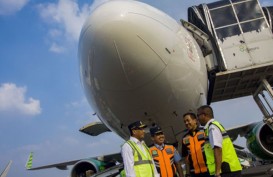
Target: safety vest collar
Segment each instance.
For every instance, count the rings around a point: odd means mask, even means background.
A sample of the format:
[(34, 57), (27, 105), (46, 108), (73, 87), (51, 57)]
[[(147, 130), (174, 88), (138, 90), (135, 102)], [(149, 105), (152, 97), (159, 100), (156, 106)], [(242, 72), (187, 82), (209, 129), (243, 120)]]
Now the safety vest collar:
[(142, 161), (142, 157), (146, 157), (149, 158), (150, 156), (148, 147), (144, 144), (146, 143), (142, 144), (143, 145), (146, 152), (146, 154), (144, 154), (142, 150), (136, 145), (136, 143), (130, 140), (126, 142), (130, 145), (134, 152), (136, 152), (138, 155), (138, 160), (141, 161)]
[(215, 121), (215, 119), (210, 119), (203, 128), (204, 130), (208, 129), (209, 126), (211, 122)]
[(154, 144), (155, 147), (160, 150), (163, 150), (165, 146), (164, 142), (162, 145)]
[(188, 130), (184, 136), (184, 137), (189, 135), (193, 137), (193, 136), (197, 135), (195, 134), (201, 131), (203, 131), (205, 130), (201, 127), (197, 126), (195, 130), (193, 131)]
[(145, 144), (143, 140), (141, 141), (136, 138), (132, 136), (131, 136), (129, 140), (135, 143), (136, 144)]
[(217, 121), (213, 119), (212, 120), (214, 121), (209, 121), (208, 124), (209, 125), (204, 127), (204, 128), (206, 127), (205, 132), (206, 138), (205, 136), (205, 141), (207, 142), (209, 141), (208, 130), (209, 132), (209, 127), (213, 124), (218, 128), (219, 128), (220, 131), (222, 135), (223, 139), (229, 138), (229, 136), (224, 127)]

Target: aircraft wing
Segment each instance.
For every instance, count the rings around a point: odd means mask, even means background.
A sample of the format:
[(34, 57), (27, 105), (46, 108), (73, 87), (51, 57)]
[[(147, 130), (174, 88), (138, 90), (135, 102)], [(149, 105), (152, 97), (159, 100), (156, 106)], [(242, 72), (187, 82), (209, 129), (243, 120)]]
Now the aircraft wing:
[(33, 153), (31, 151), (31, 153), (29, 157), (26, 165), (26, 169), (29, 170), (37, 170), (51, 168), (55, 167), (61, 170), (66, 170), (67, 168), (67, 166), (72, 165), (76, 163), (82, 159), (76, 160), (75, 160), (59, 163), (52, 164), (43, 166), (35, 167), (33, 169), (32, 164)]
[(92, 136), (96, 136), (102, 133), (106, 132), (110, 132), (112, 131), (101, 122), (94, 122), (89, 124), (88, 124), (82, 127), (79, 131), (87, 134)]
[(114, 160), (117, 161), (121, 162), (122, 160), (121, 154), (119, 153), (115, 153), (101, 156), (86, 158), (88, 159), (81, 159), (64, 162), (58, 163), (42, 166), (36, 167), (32, 167), (32, 161), (33, 153), (31, 153), (29, 157), (26, 165), (26, 169), (29, 170), (36, 170), (52, 168), (57, 168), (61, 170), (66, 170), (68, 169), (67, 166), (73, 165), (81, 161), (89, 160), (91, 159), (101, 161), (106, 163)]
[(1, 174), (0, 177), (6, 177), (10, 168), (10, 167), (12, 163), (12, 162), (11, 160)]
[(49, 165), (48, 165), (37, 167), (26, 169), (29, 170), (35, 170), (44, 169), (51, 168), (55, 167), (62, 170), (66, 170), (67, 168), (67, 166), (72, 165), (81, 160), (74, 160), (72, 161), (66, 162), (53, 164)]
[(245, 125), (241, 125), (236, 127), (230, 128), (226, 130), (232, 141), (235, 141), (238, 137), (239, 134), (242, 137), (246, 135), (253, 127), (259, 123), (260, 122), (252, 122), (254, 123), (250, 123)]

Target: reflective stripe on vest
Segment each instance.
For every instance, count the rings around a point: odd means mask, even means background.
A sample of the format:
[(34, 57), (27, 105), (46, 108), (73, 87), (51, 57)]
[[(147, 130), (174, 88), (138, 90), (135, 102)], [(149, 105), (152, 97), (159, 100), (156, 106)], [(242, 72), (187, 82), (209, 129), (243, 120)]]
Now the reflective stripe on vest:
[(200, 131), (202, 130), (199, 131), (198, 130), (194, 136), (189, 135), (189, 134), (184, 137), (183, 140), (183, 144), (185, 144), (188, 150), (189, 158), (191, 168), (190, 171), (196, 174), (203, 173), (208, 171), (206, 164), (206, 160), (203, 145), (204, 147), (205, 139), (205, 135), (204, 131)]
[(134, 160), (134, 169), (136, 176), (137, 177), (154, 177), (154, 170), (152, 160), (152, 158), (149, 152), (149, 148), (144, 144), (143, 144), (145, 151), (146, 155), (144, 155), (144, 154), (136, 144), (136, 143), (130, 140), (126, 142), (131, 146), (132, 150), (133, 148)]
[(213, 124), (219, 128), (221, 132), (223, 137), (222, 148), (222, 160), (221, 173), (226, 173), (238, 171), (242, 170), (240, 163), (235, 150), (233, 146), (232, 142), (224, 128), (218, 121), (214, 121), (212, 122), (211, 122), (205, 131), (206, 139), (206, 141), (204, 147), (206, 156), (207, 164), (210, 174), (213, 175), (215, 174), (215, 166), (214, 151), (211, 147), (210, 143), (209, 142), (209, 136), (208, 134), (210, 125)]
[(176, 173), (176, 168), (174, 162), (174, 154), (175, 150), (173, 146), (165, 144), (164, 148), (161, 150), (160, 150), (154, 146), (150, 147), (150, 152), (153, 158), (157, 169), (160, 174), (160, 177), (174, 177)]

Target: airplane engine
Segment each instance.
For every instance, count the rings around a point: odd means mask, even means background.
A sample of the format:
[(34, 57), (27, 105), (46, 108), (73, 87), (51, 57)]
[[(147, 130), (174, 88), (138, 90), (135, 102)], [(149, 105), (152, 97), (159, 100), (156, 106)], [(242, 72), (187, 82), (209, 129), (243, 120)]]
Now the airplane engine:
[(92, 170), (93, 171), (92, 174), (99, 172), (101, 167), (102, 167), (102, 162), (94, 159), (86, 159), (88, 160), (83, 160), (78, 162), (74, 165), (72, 169), (71, 174), (70, 176), (73, 177), (86, 176), (86, 172), (89, 170)]
[(273, 158), (273, 132), (271, 128), (267, 125), (262, 122), (258, 124), (247, 134), (246, 139), (247, 137), (247, 146), (248, 148), (253, 154), (262, 159), (268, 160), (272, 160)]

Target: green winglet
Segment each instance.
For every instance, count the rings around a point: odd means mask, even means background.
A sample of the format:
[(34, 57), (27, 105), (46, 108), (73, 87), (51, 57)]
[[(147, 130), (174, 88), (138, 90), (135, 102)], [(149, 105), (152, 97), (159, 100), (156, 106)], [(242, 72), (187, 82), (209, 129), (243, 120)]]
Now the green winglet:
[(31, 169), (32, 167), (33, 153), (34, 152), (30, 152), (30, 154), (27, 161), (25, 166), (27, 170), (28, 169)]

